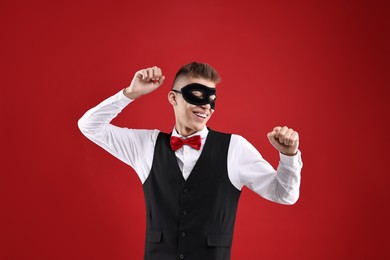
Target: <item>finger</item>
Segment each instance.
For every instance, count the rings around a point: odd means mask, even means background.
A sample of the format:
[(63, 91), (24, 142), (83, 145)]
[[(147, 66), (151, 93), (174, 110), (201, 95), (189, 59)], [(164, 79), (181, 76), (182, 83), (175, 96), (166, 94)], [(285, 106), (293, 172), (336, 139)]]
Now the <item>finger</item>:
[(153, 68), (147, 68), (146, 70), (147, 76), (145, 80), (149, 81), (153, 80)]
[(271, 141), (273, 139), (275, 139), (276, 132), (274, 131), (270, 131), (272, 132), (267, 133), (267, 138)]
[(276, 130), (275, 132), (274, 130), (270, 132), (266, 135), (269, 137), (274, 137), (276, 134)]
[(280, 131), (282, 128), (283, 127), (278, 126), (276, 127), (274, 127), (273, 131), (275, 131), (275, 137), (278, 138), (278, 135)]
[(279, 126), (277, 126), (272, 129), (277, 133), (283, 128)]
[(285, 145), (291, 145), (292, 143), (291, 137), (294, 131), (292, 131), (294, 130), (290, 128), (290, 130), (289, 128), (284, 136), (285, 137), (284, 142)]
[(288, 130), (288, 129), (285, 125), (280, 131), (278, 134), (278, 135), (277, 139), (278, 138), (280, 143), (283, 144), (285, 140), (285, 135)]
[(157, 72), (160, 78), (163, 74), (162, 73), (162, 72), (161, 68), (157, 67)]
[(153, 74), (153, 80), (156, 80), (160, 78), (161, 76), (161, 69), (157, 68), (159, 67), (154, 66), (153, 68), (152, 66)]
[(291, 146), (292, 146), (296, 145), (299, 141), (299, 136), (298, 132), (294, 131), (292, 134), (291, 138), (292, 142)]
[(136, 72), (136, 77), (143, 80), (146, 76), (147, 75), (145, 70), (141, 70)]
[(158, 81), (158, 84), (161, 85), (162, 85), (165, 79), (165, 76), (161, 76)]
[(153, 81), (154, 73), (153, 68), (147, 68), (146, 71), (147, 75), (146, 80), (149, 81)]
[(279, 144), (278, 139), (275, 138), (276, 132), (274, 131), (272, 131), (268, 133), (267, 136), (268, 139), (271, 144), (275, 147)]
[(152, 79), (153, 83), (159, 83), (160, 85), (159, 81), (162, 75), (162, 73), (161, 69), (155, 66), (151, 69), (153, 69), (153, 77)]

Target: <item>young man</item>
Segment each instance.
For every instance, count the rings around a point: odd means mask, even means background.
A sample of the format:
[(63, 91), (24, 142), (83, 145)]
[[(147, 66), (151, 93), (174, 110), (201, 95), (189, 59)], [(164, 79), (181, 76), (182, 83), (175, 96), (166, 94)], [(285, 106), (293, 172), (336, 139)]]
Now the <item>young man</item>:
[(287, 127), (275, 127), (268, 135), (269, 142), (280, 152), (280, 161), (277, 171), (263, 159), (259, 152), (241, 136), (217, 132), (207, 128), (206, 124), (214, 112), (216, 100), (216, 85), (220, 80), (217, 72), (208, 64), (193, 62), (182, 67), (177, 73), (171, 90), (168, 94), (168, 100), (173, 108), (176, 122), (171, 134), (162, 133), (158, 130), (140, 130), (115, 127), (109, 122), (134, 100), (152, 92), (162, 85), (165, 78), (160, 68), (156, 67), (144, 69), (136, 72), (130, 86), (91, 109), (79, 120), (79, 127), (84, 135), (133, 168), (142, 182), (146, 205), (146, 239), (144, 260), (169, 260), (178, 259), (201, 260), (228, 260), (230, 257), (236, 211), (241, 190), (244, 185), (266, 199), (283, 204), (294, 204), (299, 197), (300, 175), (302, 164), (298, 144), (298, 133)]

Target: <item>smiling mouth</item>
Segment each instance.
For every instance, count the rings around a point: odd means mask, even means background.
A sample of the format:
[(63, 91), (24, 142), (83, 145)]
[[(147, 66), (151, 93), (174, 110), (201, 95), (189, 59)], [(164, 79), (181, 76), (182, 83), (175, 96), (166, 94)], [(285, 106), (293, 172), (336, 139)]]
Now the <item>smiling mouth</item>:
[(207, 114), (206, 114), (195, 112), (192, 113), (198, 117), (198, 118), (202, 119), (206, 119), (207, 118)]

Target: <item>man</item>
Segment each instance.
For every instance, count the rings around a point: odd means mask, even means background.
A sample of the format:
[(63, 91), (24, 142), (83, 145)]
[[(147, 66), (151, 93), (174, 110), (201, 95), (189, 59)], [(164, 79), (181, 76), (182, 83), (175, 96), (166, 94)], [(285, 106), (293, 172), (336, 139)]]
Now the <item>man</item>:
[(194, 62), (181, 67), (177, 73), (171, 90), (168, 94), (168, 100), (173, 108), (176, 122), (171, 134), (166, 134), (156, 130), (140, 130), (115, 127), (110, 122), (122, 109), (135, 100), (154, 91), (163, 84), (165, 77), (159, 67), (146, 68), (136, 72), (130, 86), (91, 109), (79, 120), (79, 126), (83, 134), (134, 169), (142, 182), (146, 205), (146, 239), (144, 260), (168, 260), (179, 259), (202, 260), (230, 259), (233, 232), (237, 206), (241, 190), (244, 185), (266, 199), (283, 204), (293, 204), (297, 201), (299, 194), (301, 162), (298, 133), (289, 127), (275, 127), (268, 135), (269, 142), (280, 152), (280, 161), (277, 171), (263, 159), (259, 152), (247, 141), (239, 135), (220, 133), (207, 128), (206, 124), (213, 114), (216, 103), (216, 85), (220, 80), (218, 73), (208, 64)]

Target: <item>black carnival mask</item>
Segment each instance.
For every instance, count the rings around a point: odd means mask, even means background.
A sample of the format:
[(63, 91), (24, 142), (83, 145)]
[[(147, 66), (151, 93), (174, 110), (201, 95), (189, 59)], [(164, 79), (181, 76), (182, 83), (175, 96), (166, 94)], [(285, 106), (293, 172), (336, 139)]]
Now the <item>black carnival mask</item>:
[(210, 97), (214, 95), (216, 95), (216, 90), (215, 88), (211, 88), (201, 84), (197, 83), (192, 83), (182, 87), (181, 91), (172, 89), (172, 91), (176, 92), (177, 93), (181, 93), (183, 96), (184, 100), (191, 104), (196, 105), (201, 105), (210, 104), (211, 109), (215, 109), (215, 99), (211, 99)]

